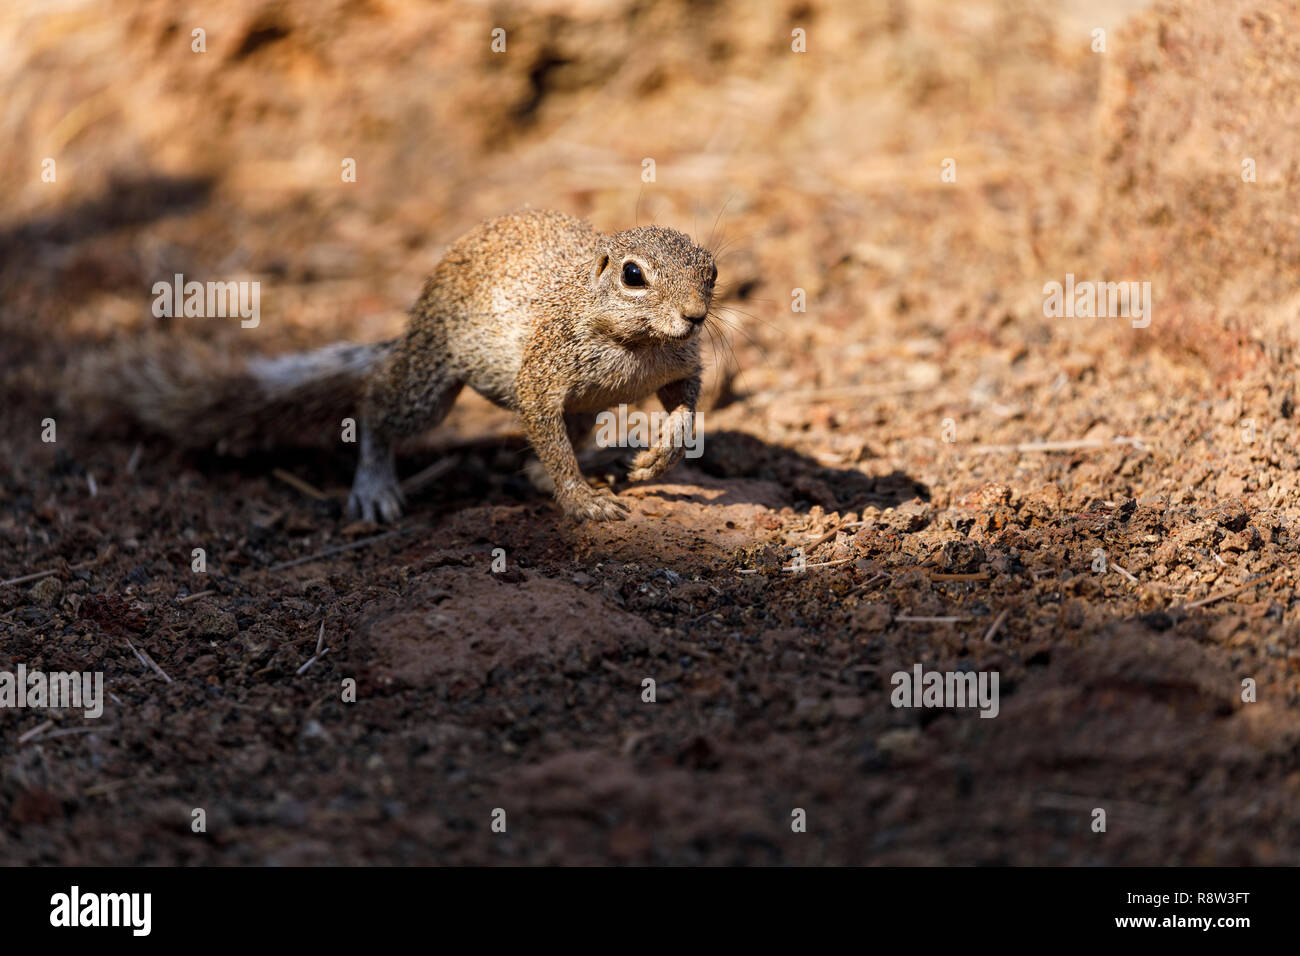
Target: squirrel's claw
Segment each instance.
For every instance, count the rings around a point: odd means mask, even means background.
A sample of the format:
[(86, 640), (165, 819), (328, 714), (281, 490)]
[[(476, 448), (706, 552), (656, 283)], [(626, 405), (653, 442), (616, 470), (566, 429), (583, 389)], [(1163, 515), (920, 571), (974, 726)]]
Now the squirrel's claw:
[(568, 516), (577, 520), (605, 521), (609, 520), (624, 521), (630, 509), (626, 503), (610, 495), (599, 495), (592, 493), (589, 495), (561, 502), (561, 507)]
[(395, 481), (387, 482), (376, 480), (368, 480), (369, 476), (358, 475), (348, 499), (347, 510), (350, 518), (373, 522), (394, 523), (401, 517), (404, 503), (400, 488)]

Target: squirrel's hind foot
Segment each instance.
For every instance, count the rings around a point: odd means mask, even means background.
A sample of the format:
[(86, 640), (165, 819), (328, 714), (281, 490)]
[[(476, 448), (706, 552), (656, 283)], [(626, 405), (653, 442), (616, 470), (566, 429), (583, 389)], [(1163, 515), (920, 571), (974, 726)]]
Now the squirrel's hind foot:
[(359, 467), (349, 497), (347, 510), (350, 518), (376, 522), (393, 523), (402, 516), (404, 499), (395, 475), (391, 470), (380, 467)]

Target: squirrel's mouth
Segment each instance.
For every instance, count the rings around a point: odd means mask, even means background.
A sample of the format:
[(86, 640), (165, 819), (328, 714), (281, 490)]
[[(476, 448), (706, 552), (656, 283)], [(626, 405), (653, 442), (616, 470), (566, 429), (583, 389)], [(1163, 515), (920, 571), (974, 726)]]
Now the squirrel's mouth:
[(697, 333), (701, 326), (697, 324), (689, 324), (689, 327), (684, 331), (680, 333), (664, 333), (665, 338), (675, 341), (683, 341), (690, 338)]

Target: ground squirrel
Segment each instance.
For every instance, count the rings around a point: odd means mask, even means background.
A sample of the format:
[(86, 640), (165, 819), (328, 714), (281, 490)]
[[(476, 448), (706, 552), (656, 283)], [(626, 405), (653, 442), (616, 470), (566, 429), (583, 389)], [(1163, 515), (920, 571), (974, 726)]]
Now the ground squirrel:
[(314, 422), (334, 424), (359, 408), (360, 459), (347, 506), (353, 517), (390, 522), (401, 515), (402, 499), (393, 463), (397, 441), (439, 424), (465, 384), (496, 404), (517, 412), (565, 513), (579, 519), (621, 519), (628, 508), (613, 495), (596, 493), (581, 477), (573, 444), (593, 428), (598, 411), (656, 393), (669, 415), (656, 445), (641, 450), (630, 463), (629, 480), (648, 480), (667, 472), (684, 454), (674, 435), (692, 434), (701, 373), (700, 330), (709, 315), (717, 274), (713, 255), (683, 234), (661, 226), (644, 226), (606, 236), (567, 214), (537, 210), (485, 221), (454, 242), (428, 278), (400, 339), (367, 346), (337, 345), (307, 353), (240, 363), (221, 378), (191, 356), (169, 358), (170, 368), (135, 361), (126, 366), (125, 399), (137, 416), (193, 446), (236, 435), (252, 442)]

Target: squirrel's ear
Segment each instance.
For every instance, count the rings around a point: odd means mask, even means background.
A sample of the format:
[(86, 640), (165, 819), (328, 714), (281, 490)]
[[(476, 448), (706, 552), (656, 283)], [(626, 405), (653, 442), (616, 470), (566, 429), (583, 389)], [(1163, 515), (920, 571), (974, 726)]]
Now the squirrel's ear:
[(607, 252), (602, 250), (594, 259), (589, 279), (590, 288), (594, 291), (596, 288), (600, 278), (608, 267), (610, 258)]

